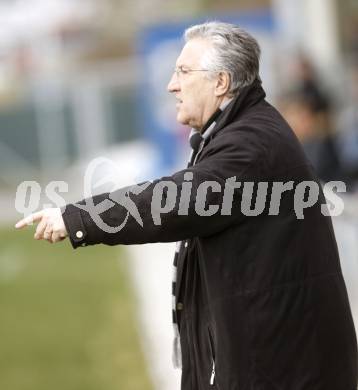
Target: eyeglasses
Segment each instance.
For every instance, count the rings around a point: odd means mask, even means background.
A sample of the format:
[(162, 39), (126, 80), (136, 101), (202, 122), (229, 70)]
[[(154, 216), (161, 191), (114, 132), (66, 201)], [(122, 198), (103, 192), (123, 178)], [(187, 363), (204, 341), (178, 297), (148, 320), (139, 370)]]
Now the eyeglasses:
[(194, 69), (186, 68), (182, 66), (181, 66), (173, 68), (176, 75), (179, 79), (187, 75), (192, 72), (206, 72), (210, 70), (206, 69)]

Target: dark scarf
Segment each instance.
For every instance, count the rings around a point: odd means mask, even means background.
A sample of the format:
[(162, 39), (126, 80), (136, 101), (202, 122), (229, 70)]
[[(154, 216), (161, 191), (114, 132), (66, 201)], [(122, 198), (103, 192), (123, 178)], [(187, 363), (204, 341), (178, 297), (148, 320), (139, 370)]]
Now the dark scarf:
[[(197, 158), (204, 146), (205, 142), (212, 133), (216, 126), (217, 120), (230, 102), (229, 100), (220, 106), (209, 119), (201, 130), (192, 129), (189, 136), (189, 140), (192, 150), (186, 167), (192, 167), (196, 162)], [(177, 271), (178, 255), (183, 245), (187, 247), (187, 242), (180, 241), (176, 243), (176, 247), (173, 264), (172, 289), (172, 317), (174, 333), (173, 348), (173, 353), (172, 357), (174, 368), (182, 368), (181, 354), (179, 330), (177, 318), (177, 305), (175, 291), (176, 291)]]

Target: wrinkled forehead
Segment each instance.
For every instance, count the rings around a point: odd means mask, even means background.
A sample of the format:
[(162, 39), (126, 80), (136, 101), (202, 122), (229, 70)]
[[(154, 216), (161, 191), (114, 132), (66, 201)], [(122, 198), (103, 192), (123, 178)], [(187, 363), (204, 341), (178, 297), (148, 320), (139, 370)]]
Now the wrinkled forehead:
[(203, 57), (208, 50), (212, 48), (212, 45), (210, 41), (202, 38), (198, 38), (196, 39), (192, 39), (187, 42), (184, 46), (180, 54), (177, 59), (176, 64), (177, 67), (183, 66), (193, 68), (191, 67), (196, 67), (200, 66)]

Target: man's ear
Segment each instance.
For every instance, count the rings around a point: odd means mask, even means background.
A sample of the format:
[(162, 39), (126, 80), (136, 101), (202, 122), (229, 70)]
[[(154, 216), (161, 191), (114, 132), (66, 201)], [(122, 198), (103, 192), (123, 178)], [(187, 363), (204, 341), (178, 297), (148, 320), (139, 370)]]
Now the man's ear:
[(226, 72), (219, 72), (218, 77), (216, 81), (215, 90), (215, 96), (219, 97), (225, 95), (226, 95), (229, 90), (230, 84), (230, 77), (228, 73)]

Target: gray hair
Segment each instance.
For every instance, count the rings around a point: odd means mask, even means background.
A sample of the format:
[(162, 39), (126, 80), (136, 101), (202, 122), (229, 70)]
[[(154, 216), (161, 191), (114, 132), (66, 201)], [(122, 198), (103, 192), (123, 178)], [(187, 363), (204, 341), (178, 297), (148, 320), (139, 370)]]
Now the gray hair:
[(230, 85), (228, 93), (231, 95), (237, 95), (242, 88), (251, 84), (259, 75), (260, 46), (254, 38), (244, 30), (235, 25), (231, 24), (213, 21), (193, 26), (185, 30), (184, 35), (185, 42), (198, 38), (211, 40), (213, 46), (212, 50), (210, 50), (203, 56), (201, 65), (211, 73), (224, 72), (228, 72), (230, 79)]

